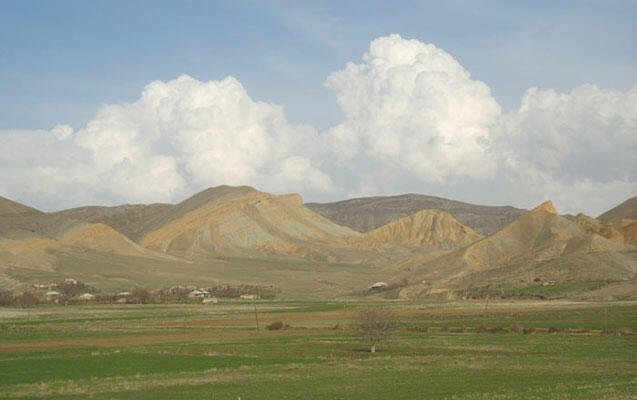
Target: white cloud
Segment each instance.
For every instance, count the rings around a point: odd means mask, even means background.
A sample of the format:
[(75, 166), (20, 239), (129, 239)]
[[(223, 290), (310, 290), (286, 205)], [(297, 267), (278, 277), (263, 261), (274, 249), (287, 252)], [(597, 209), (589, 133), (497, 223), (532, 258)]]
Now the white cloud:
[(414, 40), (404, 40), (398, 34), (373, 40), (368, 53), (364, 55), (362, 64), (349, 63), (345, 69), (331, 74), (325, 84), (336, 92), (338, 102), (345, 114), (345, 121), (327, 132), (326, 140), (339, 162), (358, 173), (361, 165), (378, 169), (391, 169), (397, 174), (407, 174), (423, 182), (440, 182), (465, 176), (482, 177), (492, 174), (494, 164), (486, 151), (490, 141), (490, 129), (496, 122), (500, 114), (500, 108), (483, 82), (472, 80), (469, 73), (449, 54), (433, 45)]
[[(156, 81), (148, 85), (135, 103), (106, 106), (83, 128), (74, 133), (69, 126), (59, 126), (50, 131), (24, 132), (2, 132), (0, 136), (3, 152), (2, 170), (5, 177), (0, 184), (2, 192), (18, 198), (36, 198), (30, 203), (47, 207), (66, 207), (90, 202), (101, 203), (175, 201), (204, 188), (220, 184), (253, 185), (263, 190), (295, 191), (301, 186), (308, 194), (333, 191), (331, 179), (319, 170), (315, 161), (318, 141), (316, 132), (308, 126), (295, 126), (288, 124), (281, 106), (252, 100), (238, 81), (231, 77), (218, 81), (202, 82), (185, 75), (169, 82)], [(44, 204), (38, 197), (38, 193), (55, 194), (56, 199)]]
[(637, 87), (625, 93), (583, 85), (568, 93), (531, 88), (524, 94), (519, 110), (504, 115), (485, 83), (471, 79), (470, 73), (448, 53), (430, 44), (393, 35), (375, 39), (359, 64), (351, 63), (327, 77), (326, 85), (334, 91), (345, 120), (320, 135), (312, 127), (288, 124), (281, 106), (252, 100), (240, 83), (232, 77), (219, 81), (202, 82), (185, 75), (169, 82), (150, 82), (135, 103), (104, 106), (86, 126), (74, 132), (70, 126), (60, 125), (49, 131), (0, 131), (0, 194), (47, 210), (84, 204), (116, 204), (126, 202), (176, 201), (206, 187), (222, 184), (247, 184), (269, 192), (301, 192), (307, 199), (339, 199), (354, 195), (393, 194), (409, 192), (426, 193), (473, 202), (531, 207), (551, 197), (561, 212), (586, 211), (594, 216), (637, 192)]
[(346, 68), (329, 76), (326, 85), (336, 91), (338, 102), (345, 115), (345, 121), (326, 132), (325, 138), (337, 164), (345, 167), (344, 178), (335, 176), (351, 195), (384, 194), (414, 192), (460, 197), (466, 200), (530, 207), (552, 197), (565, 212), (587, 211), (596, 214), (637, 192), (637, 87), (626, 93), (600, 89), (592, 85), (583, 85), (566, 94), (532, 88), (525, 93), (520, 109), (510, 114), (502, 114), (487, 85), (471, 79), (470, 74), (450, 55), (433, 45), (392, 35), (374, 40), (360, 64), (348, 63)]
[(517, 168), (548, 176), (566, 185), (584, 180), (592, 182), (637, 181), (637, 100), (637, 87), (625, 93), (600, 89), (593, 85), (581, 85), (568, 94), (561, 94), (551, 90), (528, 89), (522, 99), (521, 107), (516, 112), (503, 116), (496, 140), (499, 149), (509, 152)]

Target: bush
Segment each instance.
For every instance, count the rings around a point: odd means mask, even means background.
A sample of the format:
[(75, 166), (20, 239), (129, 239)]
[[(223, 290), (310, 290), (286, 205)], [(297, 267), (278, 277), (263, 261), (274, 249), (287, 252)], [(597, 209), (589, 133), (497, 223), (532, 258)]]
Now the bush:
[(144, 303), (148, 303), (151, 299), (151, 295), (148, 290), (142, 287), (136, 286), (138, 287), (133, 288), (131, 292), (132, 293), (130, 297), (133, 302), (140, 304)]
[(15, 301), (15, 299), (13, 295), (9, 293), (0, 293), (0, 305), (5, 305), (5, 306), (9, 305), (13, 305)]
[(524, 328), (523, 331), (524, 334), (531, 334), (536, 332), (536, 329), (532, 327), (528, 328)]
[(514, 333), (518, 333), (522, 332), (522, 328), (516, 321), (511, 327), (510, 331)]
[(486, 333), (488, 332), (488, 328), (483, 324), (481, 324), (476, 328), (476, 332), (479, 333)]
[(33, 294), (28, 292), (26, 292), (21, 295), (15, 297), (15, 304), (19, 306), (24, 307), (36, 305), (40, 302), (38, 298)]
[(289, 328), (289, 325), (287, 325), (280, 321), (275, 321), (266, 326), (267, 331), (268, 330), (278, 330), (285, 329)]

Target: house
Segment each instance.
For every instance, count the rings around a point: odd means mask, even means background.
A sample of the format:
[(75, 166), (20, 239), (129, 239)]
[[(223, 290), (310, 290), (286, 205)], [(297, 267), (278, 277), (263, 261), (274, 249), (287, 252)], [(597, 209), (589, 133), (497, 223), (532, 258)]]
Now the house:
[(93, 294), (89, 293), (85, 293), (79, 296), (78, 297), (79, 300), (90, 301), (95, 299), (95, 297)]
[(60, 297), (61, 293), (56, 291), (49, 291), (45, 293), (46, 300), (49, 301), (56, 300)]
[(70, 278), (66, 278), (64, 281), (65, 284), (77, 285), (78, 284), (77, 280)]
[(35, 289), (49, 289), (53, 286), (52, 284), (40, 283), (38, 284), (34, 284), (31, 286)]
[(379, 290), (384, 288), (388, 286), (388, 284), (384, 282), (377, 282), (372, 285), (371, 285), (370, 289), (375, 290)]
[(207, 291), (203, 289), (195, 289), (188, 293), (188, 298), (208, 298), (210, 297), (210, 293)]
[(244, 294), (240, 295), (240, 298), (244, 300), (255, 300), (260, 299), (260, 296), (256, 294)]

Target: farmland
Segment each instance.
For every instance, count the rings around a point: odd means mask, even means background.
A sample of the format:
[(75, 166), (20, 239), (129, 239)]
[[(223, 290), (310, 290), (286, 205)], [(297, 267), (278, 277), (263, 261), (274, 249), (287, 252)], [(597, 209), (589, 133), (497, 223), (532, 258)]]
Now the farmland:
[[(397, 399), (568, 399), (572, 398), (631, 399), (637, 396), (637, 335), (637, 306), (634, 302), (616, 303), (536, 302), (384, 302), (398, 317), (399, 327), (392, 341), (379, 344), (376, 354), (370, 354), (368, 344), (360, 341), (352, 323), (360, 309), (380, 307), (374, 302), (263, 301), (255, 302), (228, 301), (213, 305), (107, 305), (39, 306), (31, 308), (0, 308), (0, 399), (170, 399), (191, 396), (208, 399), (324, 399), (388, 398)], [(289, 327), (269, 331), (266, 326), (279, 320)]]

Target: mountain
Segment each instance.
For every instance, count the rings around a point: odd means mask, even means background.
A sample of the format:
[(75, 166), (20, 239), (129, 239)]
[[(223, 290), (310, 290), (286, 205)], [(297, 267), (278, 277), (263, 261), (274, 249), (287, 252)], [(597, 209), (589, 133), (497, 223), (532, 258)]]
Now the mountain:
[[(197, 286), (232, 284), (273, 285), (281, 289), (281, 298), (328, 298), (363, 294), (374, 281), (399, 282), (392, 290), (371, 295), (400, 295), (406, 297), (437, 296), (441, 293), (459, 293), (481, 288), (508, 290), (538, 287), (539, 283), (553, 281), (560, 289), (595, 282), (605, 285), (583, 296), (613, 297), (616, 292), (626, 298), (632, 298), (624, 283), (635, 281), (637, 274), (636, 220), (601, 221), (581, 214), (568, 219), (558, 215), (550, 201), (525, 213), (496, 232), (484, 237), (448, 212), (435, 209), (422, 209), (401, 217), (396, 216), (428, 201), (437, 201), (439, 206), (453, 209), (476, 222), (504, 225), (519, 210), (508, 207), (487, 207), (416, 195), (369, 199), (357, 199), (344, 202), (357, 216), (366, 215), (375, 225), (385, 218), (396, 218), (364, 234), (337, 224), (306, 207), (299, 195), (273, 195), (248, 187), (219, 186), (205, 190), (177, 204), (124, 205), (113, 207), (88, 206), (52, 213), (46, 213), (8, 199), (0, 198), (0, 288), (22, 292), (35, 284), (55, 282), (70, 276), (103, 290), (124, 290), (140, 284), (150, 288), (189, 284)], [(362, 206), (357, 215), (356, 204)]]
[(604, 221), (590, 217), (581, 213), (571, 219), (573, 221), (584, 227), (588, 232), (597, 234), (615, 242), (630, 244), (632, 245), (637, 246), (637, 220), (626, 219), (622, 219), (615, 221)]
[(435, 209), (448, 212), (461, 223), (471, 228), (482, 235), (487, 235), (498, 231), (527, 211), (508, 206), (481, 206), (437, 197), (415, 194), (404, 194), (406, 195), (359, 198), (330, 203), (307, 203), (306, 207), (340, 225), (346, 226), (360, 232), (368, 232), (397, 219), (406, 217), (424, 209)]
[(102, 223), (111, 227), (134, 241), (138, 240), (146, 233), (147, 225), (151, 225), (153, 220), (167, 214), (175, 206), (171, 204), (156, 203), (148, 205), (141, 204), (114, 206), (115, 207), (95, 206), (88, 206), (64, 210), (51, 214), (71, 219), (94, 223)]
[(470, 228), (460, 223), (447, 212), (436, 210), (423, 210), (409, 216), (392, 221), (385, 225), (364, 234), (365, 239), (389, 242), (407, 246), (421, 246), (442, 249), (460, 248), (470, 244), (483, 237)]
[(597, 219), (607, 222), (615, 222), (619, 221), (623, 219), (628, 219), (637, 220), (637, 196), (636, 196), (629, 199), (617, 206), (609, 210), (597, 217)]
[(4, 217), (13, 216), (20, 216), (31, 215), (44, 214), (38, 210), (16, 202), (6, 198), (0, 196), (0, 218)]
[(361, 235), (348, 228), (337, 225), (304, 207), (300, 196), (296, 194), (279, 196), (261, 192), (249, 187), (237, 187), (221, 186), (206, 190), (180, 203), (159, 218), (155, 218), (148, 227), (148, 231), (139, 242), (144, 247), (163, 252), (191, 253), (235, 253), (247, 250), (269, 253), (278, 253), (303, 256), (311, 253), (318, 255), (317, 245), (347, 247), (347, 239)]
[(62, 216), (49, 214), (5, 198), (0, 197), (0, 237), (11, 239), (21, 239), (41, 237), (49, 238), (53, 238), (61, 232), (79, 222)]
[(112, 255), (151, 258), (165, 258), (166, 256), (152, 252), (138, 245), (122, 234), (111, 227), (101, 223), (93, 224), (69, 217), (59, 213), (45, 213), (35, 209), (4, 198), (0, 198), (0, 268), (10, 266), (16, 268), (31, 268), (38, 271), (51, 271), (59, 263), (60, 255), (79, 251), (83, 252), (93, 251)]
[(637, 249), (633, 246), (609, 240), (594, 233), (588, 232), (584, 227), (557, 214), (553, 204), (549, 201), (528, 212), (501, 230), (466, 247), (419, 266), (415, 265), (416, 271), (412, 277), (413, 286), (405, 290), (403, 295), (410, 296), (433, 289), (423, 284), (423, 280), (432, 284), (433, 288), (450, 290), (482, 286), (517, 287), (533, 285), (536, 280), (551, 280), (561, 284), (568, 282), (607, 281), (634, 279), (637, 272)]

